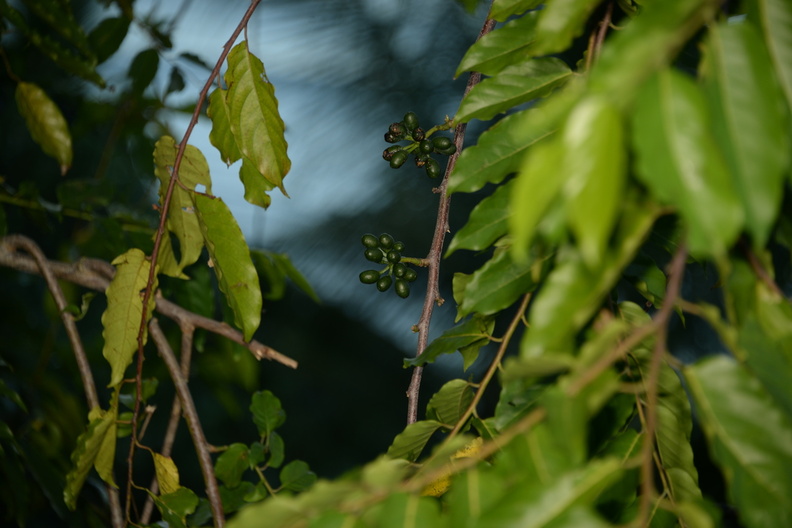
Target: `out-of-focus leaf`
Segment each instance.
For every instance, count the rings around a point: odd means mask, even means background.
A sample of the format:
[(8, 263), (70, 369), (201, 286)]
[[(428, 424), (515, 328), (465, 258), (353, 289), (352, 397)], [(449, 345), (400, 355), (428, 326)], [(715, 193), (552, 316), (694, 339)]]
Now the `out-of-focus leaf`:
[(159, 66), (159, 55), (156, 49), (148, 49), (140, 52), (133, 60), (129, 69), (128, 75), (132, 82), (132, 91), (140, 95), (150, 85), (156, 74)]
[(439, 391), (434, 394), (427, 405), (426, 415), (428, 419), (435, 420), (447, 425), (451, 426), (455, 425), (462, 415), (467, 409), (472, 401), (474, 395), (469, 382), (461, 379), (455, 379), (444, 384)]
[(494, 318), (476, 314), (468, 320), (448, 330), (429, 344), (420, 356), (404, 360), (404, 366), (420, 366), (432, 362), (440, 355), (454, 352), (466, 347), (476, 346), (480, 348), (488, 343), (494, 328)]
[(105, 18), (90, 33), (88, 37), (91, 47), (97, 55), (97, 62), (101, 64), (116, 52), (125, 38), (127, 34), (131, 20), (124, 16)]
[(89, 471), (94, 464), (104, 443), (115, 423), (117, 413), (96, 408), (89, 413), (89, 423), (87, 429), (77, 438), (76, 445), (71, 457), (72, 468), (66, 477), (66, 485), (64, 489), (64, 500), (68, 508), (72, 511), (76, 509), (76, 502)]
[(570, 47), (574, 39), (582, 34), (587, 20), (592, 12), (602, 0), (555, 0), (546, 4), (545, 8), (541, 10), (536, 30), (536, 55), (545, 55), (563, 51)]
[(491, 196), (484, 199), (471, 211), (468, 221), (463, 228), (458, 231), (450, 243), (446, 253), (446, 257), (458, 249), (483, 250), (491, 246), (493, 242), (505, 235), (508, 231), (509, 207), (510, 194), (513, 186), (513, 180), (499, 187)]
[(457, 76), (466, 71), (475, 71), (490, 76), (494, 75), (508, 66), (528, 59), (533, 56), (531, 46), (534, 41), (534, 32), (538, 12), (530, 12), (483, 36), (471, 46), (462, 59), (455, 75)]
[(420, 497), (412, 494), (402, 493), (396, 493), (391, 495), (384, 501), (379, 512), (378, 521), (376, 525), (382, 528), (402, 528), (406, 527), (419, 528), (433, 528), (442, 525), (438, 503), (434, 500), (427, 497)]
[(775, 404), (759, 382), (731, 358), (720, 356), (706, 359), (693, 366), (686, 368), (684, 372), (700, 422), (710, 444), (710, 455), (722, 469), (727, 482), (728, 499), (738, 508), (741, 523), (750, 528), (773, 526), (787, 526), (792, 524), (792, 506), (787, 498), (792, 495), (792, 475), (788, 470), (792, 465), (792, 422)]
[(251, 339), (260, 322), (262, 306), (262, 297), (257, 273), (251, 259), (250, 252), (241, 230), (229, 209), (221, 199), (196, 193), (192, 197), (199, 224), (220, 288), (233, 312), (235, 324), (241, 329), (247, 342)]
[(521, 14), (528, 10), (533, 9), (540, 5), (544, 0), (494, 0), (490, 12), (490, 18), (491, 18), (499, 22), (504, 22), (511, 16), (517, 14)]
[(155, 452), (152, 452), (153, 459), (155, 468), (155, 472), (161, 495), (166, 495), (175, 492), (180, 488), (179, 481), (179, 474), (178, 469), (172, 459)]
[(290, 279), (296, 286), (310, 297), (314, 302), (319, 303), (320, 299), (310, 284), (294, 265), (286, 254), (260, 250), (252, 250), (251, 255), (262, 280), (262, 284), (266, 284), (267, 288), (264, 294), (264, 298), (270, 300), (277, 300), (282, 298), (286, 290), (286, 278)]
[(310, 470), (308, 464), (299, 460), (295, 460), (284, 466), (279, 475), (281, 483), (281, 488), (297, 492), (303, 491), (310, 487), (315, 482), (317, 478), (316, 474)]
[(186, 86), (183, 74), (179, 68), (173, 67), (170, 73), (169, 82), (165, 93), (168, 94), (182, 91)]
[(249, 469), (249, 450), (247, 446), (241, 443), (234, 443), (227, 448), (216, 460), (214, 468), (216, 476), (229, 488), (236, 488), (240, 484), (244, 472)]
[[(150, 261), (140, 249), (132, 249), (112, 261), (116, 269), (116, 273), (106, 291), (108, 306), (102, 316), (104, 344), (103, 355), (111, 365), (111, 377), (108, 387), (116, 387), (123, 381), (125, 371), (138, 348), (137, 340), (143, 309), (143, 302), (141, 291), (145, 289), (148, 281), (150, 269)], [(151, 294), (147, 308), (143, 340), (147, 340), (147, 326), (154, 309), (154, 295)], [(156, 273), (152, 291), (157, 289)]]
[(758, 34), (749, 22), (714, 25), (710, 28), (703, 67), (708, 99), (712, 108), (714, 136), (731, 170), (731, 175), (745, 212), (747, 231), (751, 234), (755, 247), (764, 248), (781, 204), (784, 178), (790, 159), (788, 123), (783, 95), (776, 81), (771, 61)]
[(78, 23), (73, 14), (70, 3), (63, 2), (56, 0), (27, 0), (23, 2), (29, 9), (78, 50), (83, 55), (89, 60), (93, 58), (93, 51), (85, 34), (82, 28)]
[(633, 115), (634, 142), (637, 153), (637, 175), (661, 201), (676, 206), (686, 223), (691, 254), (702, 256), (722, 256), (735, 240), (743, 225), (743, 211), (724, 162), (709, 131), (710, 127), (706, 114), (706, 101), (696, 85), (680, 73), (666, 69), (648, 81), (638, 95)]
[(411, 423), (400, 433), (395, 437), (393, 442), (387, 452), (387, 456), (394, 459), (401, 458), (412, 462), (416, 460), (423, 450), (430, 437), (444, 425), (439, 422), (432, 420), (424, 420)]
[(19, 111), (25, 120), (29, 132), (36, 143), (41, 147), (45, 154), (55, 159), (60, 167), (61, 174), (65, 175), (72, 163), (72, 140), (68, 125), (59, 108), (40, 87), (32, 83), (20, 82), (16, 89), (16, 100)]
[(250, 410), (253, 416), (253, 420), (258, 429), (260, 435), (265, 436), (270, 434), (284, 423), (286, 419), (286, 415), (279, 400), (271, 391), (265, 390), (257, 392), (252, 396)]
[(473, 13), (477, 7), (479, 3), (479, 0), (457, 0), (465, 9), (468, 13)]
[(484, 80), (475, 86), (462, 101), (454, 119), (455, 123), (463, 123), (475, 118), (485, 121), (518, 105), (547, 95), (568, 80), (573, 73), (562, 60), (550, 57), (534, 59), (507, 67), (493, 77)]
[(749, 3), (749, 8), (755, 8), (756, 12), (750, 14), (758, 20), (763, 31), (763, 35), (777, 74), (784, 91), (789, 109), (792, 109), (792, 5), (785, 0), (759, 0), (754, 3)]

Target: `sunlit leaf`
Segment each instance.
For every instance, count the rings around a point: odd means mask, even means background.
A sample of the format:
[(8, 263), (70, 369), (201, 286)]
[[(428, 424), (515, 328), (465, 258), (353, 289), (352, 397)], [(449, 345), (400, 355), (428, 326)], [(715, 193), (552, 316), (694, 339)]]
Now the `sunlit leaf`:
[(506, 234), (508, 230), (509, 208), (510, 195), (513, 185), (513, 180), (499, 187), (491, 196), (481, 200), (471, 212), (467, 223), (456, 234), (449, 245), (446, 257), (458, 249), (466, 249), (479, 251), (488, 248), (498, 239)]
[(77, 439), (75, 448), (71, 456), (72, 468), (66, 477), (66, 485), (64, 489), (64, 500), (69, 510), (75, 510), (77, 498), (81, 490), (89, 471), (93, 466), (105, 440), (115, 423), (117, 413), (94, 408), (89, 415), (89, 423), (87, 428)]
[(32, 83), (20, 82), (16, 89), (16, 100), (19, 111), (25, 120), (29, 132), (34, 140), (41, 147), (45, 154), (55, 159), (60, 167), (61, 174), (65, 175), (72, 163), (72, 140), (68, 125), (59, 108), (40, 87)]
[(530, 12), (483, 36), (471, 46), (462, 59), (455, 75), (457, 76), (466, 71), (475, 71), (490, 76), (494, 75), (510, 65), (527, 60), (532, 56), (531, 46), (534, 41), (533, 34), (536, 24), (537, 12)]
[(701, 425), (710, 445), (710, 455), (721, 468), (726, 479), (729, 499), (738, 508), (741, 523), (750, 528), (773, 526), (786, 526), (792, 524), (792, 506), (787, 499), (792, 493), (792, 475), (788, 470), (792, 465), (792, 422), (775, 404), (759, 382), (731, 358), (720, 356), (706, 359), (684, 371)]
[(172, 459), (155, 452), (152, 452), (153, 459), (155, 468), (155, 472), (161, 495), (166, 495), (174, 492), (179, 489), (179, 474), (178, 469)]
[(521, 14), (530, 9), (534, 9), (541, 4), (544, 0), (493, 0), (490, 12), (490, 18), (500, 22), (504, 22), (511, 16), (517, 14)]
[(443, 424), (433, 420), (424, 420), (411, 423), (400, 433), (394, 438), (393, 442), (387, 451), (387, 455), (391, 458), (401, 458), (411, 461), (415, 461), (421, 453), (430, 438)]
[(469, 382), (461, 379), (455, 379), (444, 384), (439, 391), (434, 394), (427, 405), (426, 417), (430, 419), (438, 421), (444, 424), (454, 426), (472, 402), (474, 394)]
[(570, 47), (574, 39), (582, 34), (587, 20), (592, 12), (602, 0), (555, 0), (546, 4), (545, 8), (541, 10), (536, 30), (536, 52), (539, 56), (563, 51)]
[(472, 345), (483, 346), (488, 343), (494, 327), (494, 322), (492, 318), (476, 314), (468, 320), (448, 330), (429, 344), (420, 356), (404, 360), (404, 366), (418, 366), (433, 362), (439, 355), (450, 353)]
[(493, 77), (484, 80), (473, 88), (463, 100), (454, 119), (459, 124), (473, 119), (488, 120), (500, 113), (506, 112), (515, 106), (547, 95), (568, 80), (573, 73), (562, 60), (555, 58), (539, 58), (515, 64), (505, 68)]
[(229, 209), (221, 199), (196, 193), (192, 196), (205, 246), (209, 253), (220, 288), (233, 312), (235, 324), (242, 330), (245, 340), (250, 340), (261, 322), (262, 298), (258, 277), (250, 256), (250, 252), (241, 230)]
[(295, 460), (284, 466), (279, 475), (282, 488), (297, 492), (303, 491), (309, 488), (315, 482), (317, 478), (316, 474), (311, 471), (306, 463), (299, 460)]
[[(115, 259), (112, 263), (116, 268), (116, 273), (106, 291), (108, 305), (102, 317), (104, 343), (103, 355), (111, 365), (111, 377), (108, 387), (116, 387), (123, 381), (125, 371), (131, 362), (138, 347), (137, 339), (140, 328), (143, 309), (143, 299), (140, 292), (146, 288), (150, 270), (150, 261), (140, 249), (132, 249)], [(147, 338), (147, 326), (154, 309), (154, 295), (152, 294), (147, 305), (145, 327), (143, 335), (144, 343)], [(157, 289), (157, 281), (155, 273), (152, 291)]]

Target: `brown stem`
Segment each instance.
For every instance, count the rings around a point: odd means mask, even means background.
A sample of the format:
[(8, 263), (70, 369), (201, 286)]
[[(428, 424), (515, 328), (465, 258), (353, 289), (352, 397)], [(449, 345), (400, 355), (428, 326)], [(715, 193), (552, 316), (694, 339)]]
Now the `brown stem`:
[[(455, 126), (454, 141), (456, 152), (450, 156), (441, 185), (438, 190), (440, 195), (437, 218), (432, 243), (426, 259), (428, 263), (428, 283), (421, 316), (416, 326), (418, 333), (418, 340), (416, 356), (420, 355), (428, 345), (428, 337), (431, 320), (435, 304), (441, 305), (443, 301), (439, 295), (439, 272), (445, 235), (449, 232), (448, 219), (450, 204), (450, 197), (447, 192), (448, 179), (463, 148), (466, 126), (465, 122)], [(414, 367), (407, 395), (408, 401), (407, 424), (417, 422), (418, 410), (418, 404), (423, 367)], [(481, 79), (481, 73), (471, 72), (464, 94), (467, 95), (470, 91)], [(495, 20), (487, 19), (484, 24), (478, 38), (490, 32), (495, 26)]]

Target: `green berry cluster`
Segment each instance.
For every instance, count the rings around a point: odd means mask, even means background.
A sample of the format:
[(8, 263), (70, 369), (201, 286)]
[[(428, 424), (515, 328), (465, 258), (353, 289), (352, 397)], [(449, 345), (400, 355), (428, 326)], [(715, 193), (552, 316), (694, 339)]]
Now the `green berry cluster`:
[(423, 167), (429, 177), (436, 178), (441, 174), (440, 164), (429, 154), (434, 153), (445, 155), (450, 155), (456, 152), (456, 147), (450, 138), (441, 136), (429, 138), (438, 127), (433, 128), (426, 132), (419, 126), (418, 117), (414, 112), (408, 112), (404, 117), (403, 121), (391, 124), (384, 137), (386, 142), (393, 143), (405, 140), (410, 142), (407, 146), (396, 145), (386, 148), (383, 152), (383, 158), (390, 163), (391, 168), (399, 168), (406, 162), (410, 153), (414, 155), (416, 167)]
[(381, 271), (373, 270), (368, 270), (361, 273), (359, 277), (361, 282), (365, 284), (375, 284), (379, 291), (386, 292), (393, 283), (396, 292), (401, 298), (409, 297), (410, 289), (409, 283), (417, 279), (416, 271), (408, 267), (402, 260), (401, 253), (404, 249), (404, 243), (395, 241), (391, 235), (384, 233), (378, 237), (372, 234), (364, 234), (361, 240), (365, 248), (364, 256), (369, 261), (388, 266)]

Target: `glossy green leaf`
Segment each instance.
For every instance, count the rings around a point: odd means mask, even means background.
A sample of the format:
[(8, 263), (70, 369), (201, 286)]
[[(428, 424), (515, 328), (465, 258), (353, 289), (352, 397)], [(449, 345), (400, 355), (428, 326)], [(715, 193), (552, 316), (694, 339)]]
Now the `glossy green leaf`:
[(515, 262), (511, 251), (507, 248), (497, 248), (491, 259), (478, 270), (472, 274), (466, 282), (462, 298), (458, 299), (457, 320), (462, 318), (471, 313), (475, 312), (485, 315), (492, 315), (510, 306), (525, 294), (533, 291), (537, 285), (533, 272), (534, 268), (533, 262)]
[(427, 405), (426, 415), (428, 419), (435, 420), (449, 426), (454, 426), (469, 406), (473, 399), (474, 393), (469, 382), (461, 379), (454, 379), (444, 384), (439, 391), (434, 394)]
[(792, 524), (792, 505), (787, 498), (792, 495), (792, 474), (789, 470), (792, 465), (792, 423), (787, 415), (781, 412), (758, 381), (730, 357), (719, 356), (706, 359), (684, 371), (702, 427), (710, 446), (710, 455), (721, 468), (726, 479), (729, 499), (738, 509), (741, 523), (750, 528), (773, 526), (787, 526)]
[(564, 147), (563, 175), (555, 174), (551, 176), (565, 182), (563, 191), (565, 196), (566, 214), (570, 230), (574, 235), (582, 256), (589, 266), (596, 267), (603, 257), (621, 208), (626, 162), (621, 117), (618, 111), (603, 98), (590, 98), (583, 101), (573, 110), (564, 126), (561, 137)]
[(536, 8), (541, 4), (543, 0), (493, 0), (489, 17), (499, 22), (505, 22), (510, 16), (524, 13), (528, 10)]
[(459, 76), (464, 71), (475, 71), (490, 76), (495, 75), (505, 68), (513, 64), (524, 61), (534, 56), (531, 47), (534, 41), (534, 32), (538, 12), (530, 12), (481, 37), (478, 41), (471, 46), (463, 57), (457, 70), (455, 76)]
[[(103, 355), (111, 365), (111, 377), (108, 387), (116, 387), (123, 381), (125, 371), (131, 362), (138, 347), (137, 339), (140, 327), (143, 308), (143, 300), (140, 292), (146, 288), (150, 270), (150, 260), (140, 249), (131, 249), (111, 262), (116, 268), (116, 273), (106, 291), (108, 305), (102, 317), (104, 343)], [(154, 295), (150, 295), (146, 313), (146, 328), (143, 335), (144, 343), (147, 338), (147, 325), (152, 315), (155, 306)], [(156, 291), (157, 283), (156, 276), (151, 290)]]
[(680, 73), (666, 69), (646, 83), (638, 95), (633, 115), (634, 142), (637, 153), (637, 175), (660, 200), (677, 207), (687, 227), (690, 250), (692, 254), (702, 256), (722, 256), (734, 242), (743, 225), (743, 211), (726, 166), (710, 133), (710, 125), (706, 113), (706, 101), (696, 85)]
[(775, 67), (775, 70), (786, 97), (788, 108), (792, 110), (792, 6), (787, 0), (758, 0), (755, 4), (756, 12), (755, 16), (758, 20), (763, 32), (764, 39)]
[(471, 212), (467, 224), (456, 233), (449, 246), (445, 256), (447, 257), (458, 249), (466, 249), (480, 251), (488, 248), (497, 240), (507, 233), (508, 227), (510, 194), (513, 186), (513, 180), (499, 187), (491, 196), (482, 200)]
[[(228, 69), (224, 77), (228, 88), (226, 96), (231, 131), (241, 154), (248, 159), (261, 176), (260, 184), (265, 185), (264, 180), (276, 186), (286, 195), (282, 180), (292, 165), (286, 153), (287, 145), (284, 136), (284, 124), (278, 112), (278, 105), (274, 92), (274, 88), (267, 78), (262, 61), (249, 52), (246, 42), (241, 42), (232, 49), (228, 56)], [(253, 182), (245, 182), (246, 187)]]
[(61, 174), (65, 175), (72, 163), (72, 140), (68, 125), (59, 108), (40, 87), (31, 83), (21, 82), (17, 85), (15, 94), (18, 110), (25, 120), (29, 132), (34, 140), (42, 149), (44, 153), (56, 160), (60, 167)]
[(77, 438), (76, 445), (71, 457), (72, 468), (66, 476), (66, 484), (64, 490), (64, 500), (68, 508), (72, 511), (76, 509), (76, 501), (88, 474), (94, 464), (107, 437), (114, 428), (117, 413), (96, 408), (89, 413), (89, 421), (87, 429)]
[(179, 474), (178, 469), (172, 459), (155, 452), (152, 452), (156, 476), (161, 496), (176, 492), (179, 488)]
[(249, 469), (249, 450), (247, 446), (241, 443), (234, 443), (229, 446), (217, 459), (214, 466), (215, 474), (228, 488), (235, 488), (240, 484), (244, 472)]
[(286, 415), (282, 407), (280, 400), (269, 390), (263, 390), (255, 393), (252, 397), (250, 408), (253, 417), (253, 421), (257, 427), (260, 435), (263, 436), (270, 434), (284, 423), (286, 419)]
[(785, 174), (789, 164), (789, 126), (782, 93), (776, 82), (771, 62), (758, 33), (749, 22), (713, 25), (710, 29), (705, 58), (702, 63), (708, 99), (712, 108), (715, 138), (727, 162), (745, 213), (746, 229), (751, 234), (755, 247), (764, 247), (776, 218), (781, 202)]
[[(180, 184), (176, 184), (172, 195), (166, 224), (170, 232), (174, 234), (179, 242), (180, 259), (175, 269), (180, 275), (182, 269), (196, 262), (200, 256), (204, 243), (191, 195), (198, 186), (204, 186), (206, 194), (212, 192), (210, 171), (205, 158), (199, 149), (187, 144), (180, 166), (178, 176)], [(171, 136), (162, 136), (155, 145), (154, 156), (155, 175), (160, 182), (159, 193), (159, 205), (163, 204), (177, 155), (178, 146)]]
[(466, 321), (449, 329), (429, 344), (420, 356), (404, 360), (404, 366), (420, 366), (435, 361), (437, 357), (443, 354), (452, 353), (465, 347), (476, 346), (480, 347), (488, 344), (494, 327), (494, 322), (493, 318), (477, 314)]
[(444, 425), (434, 420), (424, 420), (411, 423), (400, 433), (395, 437), (387, 452), (387, 456), (394, 459), (404, 459), (413, 462), (419, 457), (425, 446), (428, 441), (435, 432)]
[(303, 491), (309, 488), (315, 482), (317, 478), (316, 474), (310, 471), (308, 464), (298, 459), (287, 464), (280, 472), (279, 476), (281, 483), (281, 488), (297, 492)]
[(555, 128), (551, 127), (545, 128), (532, 125), (541, 119), (535, 119), (544, 109), (529, 109), (505, 117), (480, 136), (477, 144), (463, 150), (449, 178), (449, 193), (460, 192), (474, 192), (482, 188), (488, 183), (499, 183), (509, 174), (518, 170), (525, 154), (529, 148), (551, 134)]
[(440, 525), (440, 515), (438, 503), (432, 499), (405, 493), (396, 493), (389, 496), (381, 506), (376, 526), (383, 528), (434, 528)]
[(572, 76), (572, 71), (562, 60), (555, 58), (539, 58), (509, 66), (493, 77), (484, 80), (473, 88), (462, 101), (454, 119), (455, 123), (464, 123), (473, 119), (488, 120), (518, 105), (547, 95), (567, 81)]
[(260, 323), (262, 304), (262, 296), (257, 274), (251, 259), (249, 249), (239, 226), (228, 208), (221, 199), (196, 193), (192, 196), (200, 227), (220, 288), (233, 312), (235, 324), (242, 330), (245, 340), (249, 342)]
[(583, 34), (586, 22), (592, 12), (602, 0), (555, 0), (546, 4), (545, 8), (541, 10), (536, 30), (536, 55), (545, 55), (563, 51), (570, 47), (574, 39)]

